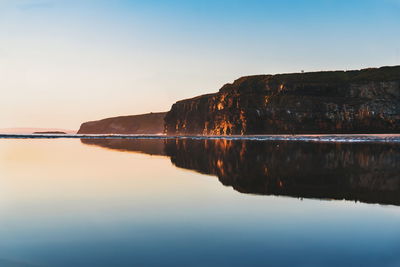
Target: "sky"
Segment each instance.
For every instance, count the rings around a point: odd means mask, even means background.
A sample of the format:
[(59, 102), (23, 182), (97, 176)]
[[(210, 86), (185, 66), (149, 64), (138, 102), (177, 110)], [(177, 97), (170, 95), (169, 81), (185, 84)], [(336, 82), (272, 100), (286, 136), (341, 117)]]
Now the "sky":
[(215, 92), (224, 84), (246, 75), (284, 73), (305, 71), (358, 69), (400, 64), (400, 0), (185, 0), (140, 0), (0, 0), (0, 128), (25, 127), (50, 127), (77, 130), (82, 122), (120, 115), (128, 115), (169, 110), (173, 102), (202, 94)]

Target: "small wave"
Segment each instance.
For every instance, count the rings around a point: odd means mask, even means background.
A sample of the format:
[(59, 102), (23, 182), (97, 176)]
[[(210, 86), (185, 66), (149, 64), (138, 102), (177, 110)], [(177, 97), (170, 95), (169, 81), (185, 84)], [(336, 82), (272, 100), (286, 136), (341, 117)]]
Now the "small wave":
[(185, 139), (208, 140), (243, 140), (266, 141), (288, 141), (311, 142), (329, 142), (346, 143), (375, 142), (396, 143), (400, 143), (400, 134), (375, 134), (356, 135), (352, 134), (348, 135), (251, 135), (239, 136), (235, 135), (227, 136), (218, 136), (188, 135), (184, 136), (178, 135), (173, 136), (165, 135), (131, 135), (109, 134), (0, 134), (0, 138), (5, 139), (56, 139), (63, 138), (92, 139)]

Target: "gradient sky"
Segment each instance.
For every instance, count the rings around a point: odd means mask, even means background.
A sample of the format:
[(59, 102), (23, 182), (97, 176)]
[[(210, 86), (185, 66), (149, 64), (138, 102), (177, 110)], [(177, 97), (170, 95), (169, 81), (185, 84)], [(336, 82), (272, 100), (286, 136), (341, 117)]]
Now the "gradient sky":
[(356, 69), (375, 66), (400, 65), (400, 0), (197, 0), (145, 1), (111, 0), (0, 0), (0, 128), (17, 127), (52, 127), (77, 129), (81, 122), (113, 116), (144, 113), (154, 111), (167, 111), (175, 101), (197, 95), (216, 91), (224, 84), (244, 75), (289, 72), (341, 69)]

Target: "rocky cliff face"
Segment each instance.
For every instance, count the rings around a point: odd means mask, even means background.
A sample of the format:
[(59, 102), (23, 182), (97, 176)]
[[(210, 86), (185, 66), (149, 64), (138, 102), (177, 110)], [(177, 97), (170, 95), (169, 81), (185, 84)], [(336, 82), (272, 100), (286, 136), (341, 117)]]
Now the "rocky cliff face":
[(240, 78), (233, 83), (223, 86), (218, 93), (205, 95), (177, 102), (172, 107), (165, 117), (165, 133), (170, 134), (213, 134), (220, 135), (243, 134), (282, 134), (305, 133), (400, 133), (400, 66), (356, 71), (344, 71), (252, 76)]
[(166, 114), (164, 111), (159, 113), (151, 113), (139, 115), (125, 116), (110, 118), (105, 119), (97, 121), (86, 122), (82, 124), (77, 134), (156, 134), (163, 133), (164, 129), (164, 118)]

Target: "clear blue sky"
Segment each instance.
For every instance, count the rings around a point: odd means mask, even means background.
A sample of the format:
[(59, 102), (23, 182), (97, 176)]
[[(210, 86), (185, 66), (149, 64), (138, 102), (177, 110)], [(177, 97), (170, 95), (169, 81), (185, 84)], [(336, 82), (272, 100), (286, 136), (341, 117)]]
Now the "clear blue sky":
[(0, 0), (0, 86), (2, 94), (0, 101), (0, 128), (13, 127), (56, 127), (76, 129), (81, 122), (112, 116), (168, 110), (176, 100), (216, 91), (224, 84), (241, 76), (253, 74), (360, 68), (388, 65), (400, 65), (400, 0), (249, 0), (147, 1), (97, 0)]

